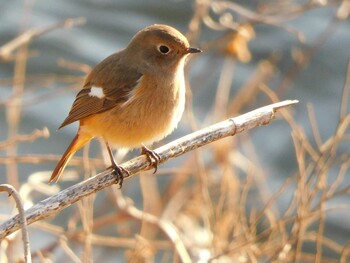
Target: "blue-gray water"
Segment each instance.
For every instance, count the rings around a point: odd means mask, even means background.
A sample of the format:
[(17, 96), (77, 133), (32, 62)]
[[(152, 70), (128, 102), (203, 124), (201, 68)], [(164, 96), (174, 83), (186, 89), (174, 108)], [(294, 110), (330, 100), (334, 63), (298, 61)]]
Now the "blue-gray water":
[[(20, 30), (34, 27), (41, 28), (68, 18), (85, 17), (87, 21), (86, 25), (67, 29), (60, 29), (34, 40), (30, 45), (30, 50), (40, 54), (29, 59), (27, 69), (28, 75), (43, 74), (72, 74), (72, 70), (63, 69), (57, 65), (57, 60), (61, 58), (93, 66), (111, 53), (124, 47), (135, 32), (148, 25), (156, 23), (163, 23), (171, 25), (183, 32), (187, 32), (187, 26), (193, 12), (193, 1), (163, 1), (159, 0), (141, 1), (109, 1), (105, 0), (97, 1), (9, 1), (1, 0), (0, 5), (0, 46), (14, 38)], [(337, 125), (342, 89), (345, 79), (347, 65), (350, 55), (350, 23), (348, 19), (335, 26), (336, 30), (316, 54), (281, 99), (299, 99), (300, 103), (294, 107), (296, 119), (311, 137), (311, 130), (308, 120), (306, 104), (312, 102), (322, 138), (328, 138), (334, 131)], [(55, 98), (41, 101), (33, 105), (24, 106), (19, 133), (29, 133), (34, 129), (47, 126), (51, 134), (50, 139), (40, 139), (30, 144), (22, 144), (18, 154), (59, 154), (63, 152), (74, 135), (77, 125), (72, 125), (58, 132), (56, 130), (67, 114), (75, 95), (74, 91)], [(269, 126), (261, 128), (257, 131), (254, 143), (262, 162), (268, 167), (269, 185), (273, 193), (280, 186), (282, 182), (296, 170), (294, 151), (288, 126), (279, 120)], [(253, 57), (249, 64), (236, 63), (234, 81), (231, 91), (231, 97), (244, 84), (255, 69), (258, 61), (269, 56), (273, 50), (281, 54), (277, 76), (273, 82), (277, 85), (292, 63), (290, 51), (291, 46), (300, 46), (295, 37), (278, 27), (265, 25), (257, 27), (256, 37), (250, 45)], [(223, 59), (212, 52), (202, 54), (192, 66), (189, 77), (194, 93), (193, 101), (196, 116), (201, 120), (212, 106)], [(314, 10), (288, 24), (306, 35), (306, 44), (312, 43), (317, 35), (326, 27), (336, 9)], [(340, 212), (328, 214), (326, 235), (343, 241), (349, 239), (350, 215), (346, 209)], [(20, 177), (23, 181), (33, 171), (53, 169), (53, 164), (43, 166), (37, 165), (23, 165), (20, 169)], [(13, 63), (0, 63), (0, 80), (13, 77)], [(0, 105), (0, 140), (7, 139), (7, 127), (5, 123), (5, 107)], [(167, 141), (182, 135), (190, 130), (184, 121), (180, 127)], [(11, 86), (0, 85), (0, 101), (11, 95)], [(63, 82), (61, 86), (29, 87), (43, 89), (42, 94), (51, 93), (56, 89), (66, 87)], [(139, 185), (126, 187), (137, 199)], [(205, 30), (204, 39), (213, 39), (214, 33), (209, 30)], [(0, 165), (0, 182), (4, 182), (5, 167)], [(280, 202), (281, 207), (289, 204), (287, 199)], [(343, 204), (349, 201), (343, 198), (336, 204)], [(29, 94), (24, 101), (32, 99)]]

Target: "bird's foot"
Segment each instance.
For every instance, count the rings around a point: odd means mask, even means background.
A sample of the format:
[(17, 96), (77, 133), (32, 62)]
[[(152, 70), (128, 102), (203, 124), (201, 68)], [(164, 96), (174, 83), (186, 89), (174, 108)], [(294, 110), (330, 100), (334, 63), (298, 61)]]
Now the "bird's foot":
[[(123, 181), (125, 177), (129, 177), (131, 175), (129, 171), (117, 164), (117, 163), (114, 158), (112, 151), (107, 141), (105, 141), (109, 156), (111, 161), (111, 166), (108, 168), (113, 170), (112, 174), (115, 176), (116, 176), (117, 181), (116, 184), (118, 184), (120, 190), (122, 187)], [(126, 176), (123, 175), (126, 174)]]
[(151, 165), (154, 169), (154, 173), (156, 173), (158, 165), (159, 165), (161, 158), (157, 153), (143, 145), (141, 151), (141, 155), (144, 154), (145, 154)]
[[(123, 188), (122, 187), (123, 182), (125, 177), (129, 177), (130, 176), (130, 172), (116, 163), (117, 162), (112, 162), (112, 164), (109, 168), (113, 170), (112, 173), (116, 178), (117, 180), (116, 184), (120, 185), (119, 186), (119, 189)], [(126, 175), (126, 176), (124, 175), (125, 173)]]

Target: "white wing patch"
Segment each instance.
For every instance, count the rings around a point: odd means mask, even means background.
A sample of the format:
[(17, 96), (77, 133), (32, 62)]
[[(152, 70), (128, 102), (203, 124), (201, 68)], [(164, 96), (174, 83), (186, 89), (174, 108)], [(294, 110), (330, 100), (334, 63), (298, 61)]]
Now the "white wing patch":
[(101, 87), (91, 87), (91, 91), (89, 92), (89, 96), (94, 97), (100, 98), (101, 99), (105, 97), (105, 93), (104, 95), (103, 90)]

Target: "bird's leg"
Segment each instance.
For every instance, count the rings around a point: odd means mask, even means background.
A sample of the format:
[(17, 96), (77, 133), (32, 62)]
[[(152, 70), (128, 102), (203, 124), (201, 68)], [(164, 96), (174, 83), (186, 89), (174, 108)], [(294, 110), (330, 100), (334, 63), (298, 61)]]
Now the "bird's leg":
[(112, 151), (108, 143), (109, 142), (105, 142), (111, 162), (111, 164), (110, 168), (114, 169), (113, 170), (113, 174), (117, 177), (117, 183), (119, 186), (119, 188), (121, 188), (123, 183), (124, 177), (123, 173), (125, 172), (128, 175), (126, 176), (130, 176), (130, 172), (124, 168), (117, 164), (117, 163), (114, 158)]
[(151, 165), (154, 169), (154, 173), (156, 173), (158, 165), (160, 162), (160, 157), (157, 153), (152, 150), (148, 148), (144, 145), (142, 145), (141, 154), (141, 155), (144, 154), (146, 155), (148, 159), (151, 164)]

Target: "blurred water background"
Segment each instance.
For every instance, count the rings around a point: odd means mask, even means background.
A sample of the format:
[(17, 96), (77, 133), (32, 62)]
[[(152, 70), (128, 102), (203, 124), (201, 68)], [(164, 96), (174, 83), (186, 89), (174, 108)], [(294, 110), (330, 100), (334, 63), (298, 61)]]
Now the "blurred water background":
[[(108, 55), (125, 47), (132, 36), (143, 27), (156, 23), (168, 24), (177, 28), (182, 32), (188, 32), (188, 25), (193, 15), (195, 5), (194, 1), (128, 0), (76, 0), (42, 1), (44, 0), (12, 1), (0, 0), (0, 47), (14, 38), (20, 33), (31, 28), (43, 28), (66, 19), (82, 17), (86, 19), (86, 23), (80, 26), (57, 29), (32, 40), (29, 47), (31, 54), (26, 67), (28, 81), (24, 89), (28, 91), (23, 96), (23, 107), (18, 134), (24, 134), (47, 127), (51, 137), (38, 139), (32, 143), (21, 144), (15, 155), (58, 155), (63, 153), (76, 132), (76, 123), (59, 131), (55, 130), (65, 118), (78, 90), (69, 87), (77, 82), (73, 77), (83, 77), (85, 73), (57, 64), (62, 60), (83, 64), (92, 67)], [(273, 55), (277, 55), (275, 74), (269, 81), (270, 88), (277, 89), (287, 80), (286, 75), (293, 77), (292, 84), (280, 93), (280, 99), (297, 99), (301, 102), (294, 107), (292, 111), (298, 123), (303, 126), (307, 134), (312, 138), (312, 133), (306, 105), (312, 103), (321, 138), (328, 138), (335, 130), (338, 123), (339, 110), (350, 54), (350, 19), (339, 21), (334, 19), (339, 7), (334, 5), (326, 8), (316, 8), (283, 23), (304, 34), (305, 40), (302, 44), (295, 34), (273, 25), (259, 24), (255, 26), (255, 37), (249, 44), (251, 59), (248, 63), (232, 62), (232, 71), (233, 82), (230, 88), (229, 98), (234, 98), (240, 88), (253, 77), (259, 63)], [(260, 162), (264, 163), (267, 186), (271, 193), (275, 193), (286, 179), (296, 175), (297, 164), (289, 127), (284, 120), (278, 120), (269, 125), (252, 131), (254, 145)], [(227, 58), (214, 47), (197, 57), (188, 69), (188, 79), (191, 84), (194, 113), (202, 128), (218, 120), (207, 117), (208, 112), (212, 109), (220, 76)], [(327, 214), (325, 233), (329, 239), (342, 243), (347, 243), (350, 237), (350, 214), (348, 208)], [(14, 73), (14, 62), (0, 63), (0, 101), (2, 102), (11, 96), (13, 87), (11, 80)], [(18, 174), (21, 182), (25, 181), (33, 173), (52, 170), (56, 163), (52, 161), (38, 164), (23, 163), (18, 166)], [(123, 192), (141, 206), (141, 196), (137, 177), (124, 182)], [(300, 72), (292, 70), (298, 49), (309, 48), (314, 52)], [(185, 116), (176, 131), (157, 146), (191, 132), (188, 117)], [(0, 142), (8, 139), (8, 127), (6, 119), (6, 105), (0, 104)], [(33, 231), (31, 246), (34, 252), (55, 238), (49, 237)], [(196, 45), (215, 39), (225, 33), (204, 27)], [(287, 188), (286, 192), (277, 203), (282, 212), (289, 206), (290, 199), (294, 192), (293, 188)], [(252, 98), (250, 106), (245, 106), (241, 113), (269, 103), (268, 97)], [(97, 262), (116, 262), (109, 257), (96, 250), (94, 254)], [(235, 1), (253, 11), (262, 1)], [(30, 82), (31, 77), (45, 76), (51, 76), (54, 80), (42, 81), (40, 86), (35, 86), (40, 82)], [(334, 200), (326, 205), (340, 205), (349, 203), (348, 195)], [(0, 163), (0, 182), (5, 184), (7, 171), (5, 163)], [(90, 148), (90, 156), (99, 157), (99, 150), (95, 141)], [(184, 157), (166, 163), (163, 167), (174, 167), (183, 161)], [(69, 208), (55, 219), (56, 223), (71, 215)], [(7, 197), (1, 194), (1, 203), (6, 203)], [(61, 187), (66, 187), (74, 182), (64, 182)], [(0, 157), (6, 156), (6, 151), (1, 151)], [(347, 173), (344, 183), (350, 183)], [(343, 147), (341, 152), (347, 152), (349, 148)], [(163, 177), (159, 177), (160, 182), (168, 180)], [(331, 175), (336, 175), (338, 171), (331, 171)], [(253, 203), (257, 200), (251, 199), (247, 203)], [(60, 78), (69, 80), (60, 82)], [(136, 155), (135, 150), (130, 156)], [(3, 208), (2, 213), (8, 211)], [(296, 53), (292, 54), (292, 48)]]

